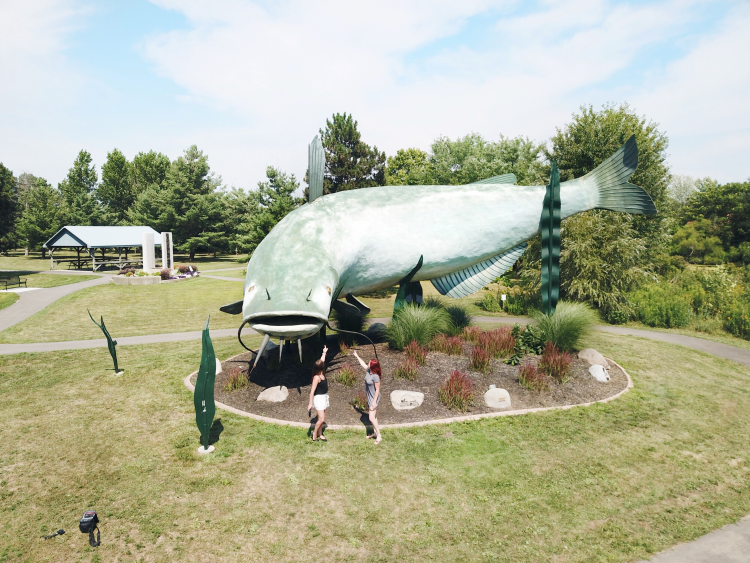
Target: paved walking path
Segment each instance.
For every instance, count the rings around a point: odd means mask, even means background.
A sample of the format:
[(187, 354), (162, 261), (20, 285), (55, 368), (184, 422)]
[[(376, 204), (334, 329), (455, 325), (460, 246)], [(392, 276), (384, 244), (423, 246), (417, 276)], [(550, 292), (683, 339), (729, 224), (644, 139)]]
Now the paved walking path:
[(114, 274), (104, 274), (96, 279), (50, 288), (40, 288), (36, 291), (23, 293), (18, 301), (10, 306), (0, 310), (0, 332), (28, 318), (62, 297), (88, 287), (109, 283)]

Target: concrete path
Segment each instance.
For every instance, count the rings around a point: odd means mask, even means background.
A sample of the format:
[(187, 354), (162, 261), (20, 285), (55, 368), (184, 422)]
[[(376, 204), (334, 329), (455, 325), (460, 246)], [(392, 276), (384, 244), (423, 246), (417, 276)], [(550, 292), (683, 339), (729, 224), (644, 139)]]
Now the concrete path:
[(647, 561), (643, 559), (640, 563), (750, 563), (750, 516), (746, 516), (737, 523), (728, 525), (703, 536), (691, 542), (678, 545), (655, 556)]
[(17, 302), (10, 306), (0, 310), (0, 332), (28, 318), (62, 297), (88, 287), (109, 283), (113, 274), (106, 274), (96, 279), (50, 288), (40, 288), (36, 291), (23, 293)]

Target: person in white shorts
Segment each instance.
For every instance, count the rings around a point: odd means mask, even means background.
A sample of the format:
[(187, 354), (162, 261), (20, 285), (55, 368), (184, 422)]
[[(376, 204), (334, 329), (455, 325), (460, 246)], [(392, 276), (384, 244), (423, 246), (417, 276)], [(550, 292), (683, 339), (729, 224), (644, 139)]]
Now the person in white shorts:
[(312, 434), (312, 441), (316, 441), (318, 438), (323, 441), (327, 441), (323, 433), (322, 427), (325, 421), (325, 409), (329, 406), (328, 383), (325, 374), (325, 359), (328, 349), (324, 344), (322, 356), (313, 366), (313, 379), (311, 387), (308, 409), (308, 415), (314, 406), (317, 413), (317, 421)]

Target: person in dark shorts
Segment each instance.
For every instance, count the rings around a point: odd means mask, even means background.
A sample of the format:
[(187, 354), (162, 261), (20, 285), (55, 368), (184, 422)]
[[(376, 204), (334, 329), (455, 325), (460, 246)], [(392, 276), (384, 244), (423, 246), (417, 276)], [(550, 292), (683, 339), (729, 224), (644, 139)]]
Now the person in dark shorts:
[(365, 379), (366, 391), (369, 413), (369, 419), (372, 424), (374, 431), (373, 435), (367, 435), (366, 438), (375, 438), (375, 444), (381, 443), (382, 438), (377, 417), (377, 409), (379, 405), (381, 393), (381, 382), (382, 372), (380, 364), (377, 359), (371, 359), (368, 366), (360, 357), (355, 350), (354, 355), (362, 366), (366, 371)]
[(325, 374), (325, 359), (328, 349), (324, 344), (322, 356), (313, 366), (313, 379), (311, 387), (308, 409), (308, 415), (314, 406), (318, 416), (312, 435), (312, 441), (316, 441), (318, 438), (323, 441), (328, 441), (323, 434), (323, 425), (325, 421), (325, 409), (329, 406), (328, 383)]

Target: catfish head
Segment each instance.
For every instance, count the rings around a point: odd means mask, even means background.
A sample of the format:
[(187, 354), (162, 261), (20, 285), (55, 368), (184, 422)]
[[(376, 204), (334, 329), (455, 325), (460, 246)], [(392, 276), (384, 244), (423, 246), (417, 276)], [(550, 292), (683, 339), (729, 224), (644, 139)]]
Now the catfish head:
[(318, 332), (328, 320), (332, 302), (340, 276), (320, 251), (303, 256), (293, 252), (286, 252), (281, 256), (267, 252), (274, 247), (261, 243), (252, 256), (248, 264), (242, 307), (243, 320), (254, 330), (267, 336), (290, 340), (310, 337)]

